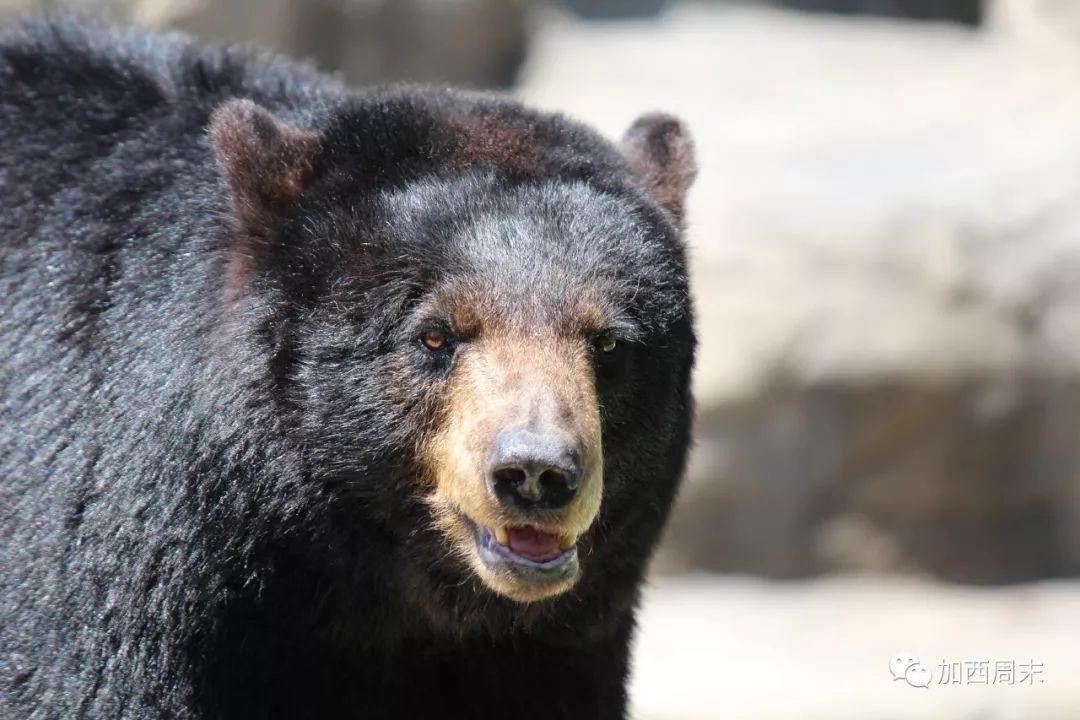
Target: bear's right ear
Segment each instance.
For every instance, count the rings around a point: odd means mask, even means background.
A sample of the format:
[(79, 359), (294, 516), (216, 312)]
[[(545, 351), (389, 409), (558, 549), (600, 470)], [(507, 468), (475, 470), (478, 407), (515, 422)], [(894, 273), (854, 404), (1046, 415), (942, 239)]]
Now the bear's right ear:
[(313, 131), (286, 124), (249, 99), (233, 99), (222, 104), (213, 114), (211, 122), (211, 140), (218, 162), (225, 174), (231, 191), (234, 216), (240, 229), (256, 235), (265, 235), (273, 231), (282, 219), (294, 206), (300, 195), (311, 184), (315, 174), (315, 159), (321, 145), (320, 136)]
[(693, 144), (689, 132), (681, 121), (673, 116), (661, 113), (651, 113), (639, 117), (624, 134), (621, 146), (622, 152), (638, 180), (653, 198), (681, 225), (683, 219), (686, 194), (697, 173), (697, 168)]

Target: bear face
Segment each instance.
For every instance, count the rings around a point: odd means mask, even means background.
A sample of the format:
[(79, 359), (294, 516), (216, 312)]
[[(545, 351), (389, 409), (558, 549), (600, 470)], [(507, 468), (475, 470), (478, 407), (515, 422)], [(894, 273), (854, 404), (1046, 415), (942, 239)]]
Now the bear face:
[(363, 107), (340, 107), (320, 129), (295, 127), (248, 101), (234, 101), (217, 110), (212, 127), (214, 150), (228, 184), (235, 235), (225, 268), (224, 301), (241, 321), (233, 328), (257, 345), (290, 441), (303, 458), (309, 493), (322, 495), (340, 524), (375, 522), (395, 538), (398, 581), (434, 603), (480, 606), (494, 594), (517, 604), (548, 601), (621, 567), (635, 581), (666, 515), (685, 453), (693, 343), (691, 310), (679, 224), (694, 166), (688, 138), (677, 120), (648, 115), (629, 129), (620, 151), (562, 118), (527, 113), (507, 102), (458, 96), (410, 97), (412, 112), (393, 113), (393, 127), (375, 126)]

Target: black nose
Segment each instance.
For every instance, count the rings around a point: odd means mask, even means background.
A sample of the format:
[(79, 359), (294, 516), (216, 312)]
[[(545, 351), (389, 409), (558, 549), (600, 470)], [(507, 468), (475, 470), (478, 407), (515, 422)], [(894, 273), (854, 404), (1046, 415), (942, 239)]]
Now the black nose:
[(581, 478), (580, 452), (563, 436), (536, 433), (526, 430), (510, 430), (499, 434), (489, 456), (489, 483), (499, 502), (525, 509), (559, 509), (570, 503), (578, 491)]

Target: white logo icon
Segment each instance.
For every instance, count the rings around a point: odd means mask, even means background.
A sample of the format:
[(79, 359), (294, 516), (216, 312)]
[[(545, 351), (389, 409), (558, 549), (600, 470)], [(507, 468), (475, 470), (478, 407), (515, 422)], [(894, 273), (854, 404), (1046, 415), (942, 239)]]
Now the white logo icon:
[(889, 668), (894, 681), (903, 679), (912, 687), (919, 687), (928, 688), (931, 681), (931, 673), (911, 652), (900, 652), (889, 661)]
[(931, 682), (931, 671), (920, 663), (915, 663), (908, 668), (905, 674), (905, 679), (910, 686), (928, 688)]

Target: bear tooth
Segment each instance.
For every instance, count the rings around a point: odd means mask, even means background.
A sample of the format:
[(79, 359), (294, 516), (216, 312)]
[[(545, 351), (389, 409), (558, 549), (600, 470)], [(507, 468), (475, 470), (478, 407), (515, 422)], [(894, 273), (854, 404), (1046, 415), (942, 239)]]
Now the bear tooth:
[(495, 537), (498, 542), (502, 545), (507, 546), (509, 543), (509, 535), (507, 529), (504, 527), (497, 527), (494, 532)]
[(574, 535), (563, 535), (560, 539), (560, 550), (567, 551), (571, 549), (575, 546), (577, 539)]

